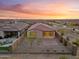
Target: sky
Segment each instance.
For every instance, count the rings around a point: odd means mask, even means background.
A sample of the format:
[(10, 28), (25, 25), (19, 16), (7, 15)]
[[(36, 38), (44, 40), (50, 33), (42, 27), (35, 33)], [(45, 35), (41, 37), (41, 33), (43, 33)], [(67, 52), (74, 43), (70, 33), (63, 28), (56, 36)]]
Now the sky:
[(4, 19), (7, 18), (14, 18), (17, 19), (15, 18), (20, 19), (79, 19), (79, 0), (0, 0), (0, 18)]

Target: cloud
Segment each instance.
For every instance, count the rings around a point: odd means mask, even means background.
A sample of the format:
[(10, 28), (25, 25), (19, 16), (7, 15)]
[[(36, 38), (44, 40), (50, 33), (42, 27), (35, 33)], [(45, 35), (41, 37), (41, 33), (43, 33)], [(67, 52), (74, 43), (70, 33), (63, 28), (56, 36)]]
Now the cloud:
[(27, 4), (19, 4), (7, 6), (2, 7), (4, 8), (0, 7), (0, 9), (11, 11), (16, 12), (27, 14), (41, 15), (46, 15), (44, 16), (48, 15), (53, 16), (60, 15), (60, 16), (64, 14), (62, 13), (66, 13), (68, 7), (65, 5), (61, 3), (57, 3), (51, 4), (47, 3), (49, 4), (45, 3), (47, 4), (42, 4), (38, 3), (40, 4), (36, 3), (31, 3)]
[[(8, 4), (0, 3), (0, 10), (9, 11), (11, 11), (11, 14), (13, 17), (14, 13), (12, 15), (12, 12), (17, 12), (14, 14), (19, 14), (19, 13), (23, 15), (24, 14), (26, 14), (26, 16), (23, 17), (30, 17), (28, 15), (32, 15), (32, 17), (33, 17), (37, 16), (35, 17), (40, 16), (46, 16), (44, 17), (49, 16), (53, 17), (56, 16), (72, 16), (77, 14), (78, 16), (79, 11), (78, 13), (79, 8), (78, 7), (79, 5), (77, 4), (75, 4), (79, 1), (77, 0), (75, 0), (75, 3), (74, 1), (74, 0), (71, 1), (72, 0), (33, 0), (35, 1), (31, 0), (22, 0), (23, 1), (28, 1), (22, 3), (18, 2), (14, 4), (8, 5)], [(26, 3), (28, 2), (29, 2), (30, 3)], [(9, 4), (9, 0), (8, 1)], [(21, 1), (19, 0), (17, 0), (19, 1)]]

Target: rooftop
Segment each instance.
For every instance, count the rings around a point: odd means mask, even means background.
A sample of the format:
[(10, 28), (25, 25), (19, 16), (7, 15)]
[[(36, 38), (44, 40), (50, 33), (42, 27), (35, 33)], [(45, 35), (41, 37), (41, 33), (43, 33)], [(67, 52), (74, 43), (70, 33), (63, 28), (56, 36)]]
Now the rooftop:
[(20, 31), (26, 28), (27, 29), (29, 25), (24, 23), (0, 23), (0, 31)]
[(35, 30), (46, 31), (50, 31), (54, 30), (65, 29), (67, 27), (63, 25), (61, 27), (60, 24), (54, 24), (53, 26), (43, 23), (37, 23), (35, 24), (28, 28), (30, 29), (27, 30)]
[(37, 23), (35, 24), (28, 28), (30, 29), (27, 30), (34, 30), (32, 29), (36, 30), (45, 31), (51, 31), (56, 29), (46, 24), (42, 23)]

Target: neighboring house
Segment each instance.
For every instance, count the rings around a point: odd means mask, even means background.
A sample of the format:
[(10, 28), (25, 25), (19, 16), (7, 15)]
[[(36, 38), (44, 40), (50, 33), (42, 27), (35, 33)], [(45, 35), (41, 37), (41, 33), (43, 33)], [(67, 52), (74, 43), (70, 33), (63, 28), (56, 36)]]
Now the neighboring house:
[(5, 38), (17, 37), (21, 35), (25, 30), (26, 32), (27, 27), (28, 29), (28, 24), (24, 24), (18, 23), (15, 24), (15, 23), (11, 24), (1, 24), (0, 27), (0, 37)]
[(42, 23), (37, 23), (28, 28), (27, 33), (27, 37), (30, 38), (50, 38), (51, 39), (55, 37), (55, 31), (56, 29), (46, 24)]
[[(23, 24), (23, 23), (12, 23), (12, 24), (6, 24), (6, 23), (3, 24), (3, 23), (0, 23), (0, 51), (1, 49), (6, 50), (5, 48), (7, 48), (7, 50), (9, 50), (9, 47), (12, 49), (13, 48), (13, 51), (15, 48), (18, 47), (18, 44), (20, 44), (20, 41), (23, 40), (21, 37), (22, 37), (23, 34), (26, 32), (27, 29), (27, 30), (29, 25), (28, 24)], [(15, 47), (15, 46), (17, 46)], [(21, 39), (20, 38), (21, 38)]]

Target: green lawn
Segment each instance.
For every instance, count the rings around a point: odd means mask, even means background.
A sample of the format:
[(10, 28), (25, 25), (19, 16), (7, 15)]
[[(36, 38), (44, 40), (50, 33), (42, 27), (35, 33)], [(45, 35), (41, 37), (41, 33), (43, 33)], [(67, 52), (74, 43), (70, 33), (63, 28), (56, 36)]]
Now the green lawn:
[(10, 49), (10, 47), (0, 47), (0, 51), (9, 51)]

